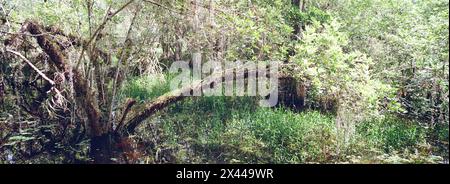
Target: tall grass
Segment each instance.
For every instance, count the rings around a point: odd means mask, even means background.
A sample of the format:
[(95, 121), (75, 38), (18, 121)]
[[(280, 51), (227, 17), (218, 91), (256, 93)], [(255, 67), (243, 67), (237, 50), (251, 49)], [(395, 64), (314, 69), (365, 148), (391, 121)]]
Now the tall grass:
[(372, 146), (382, 149), (386, 152), (390, 152), (395, 151), (411, 148), (420, 143), (419, 141), (424, 141), (426, 137), (426, 130), (423, 128), (416, 122), (391, 116), (385, 118), (375, 119), (362, 123), (357, 126), (357, 131), (359, 134), (361, 136)]
[(122, 97), (127, 97), (135, 99), (139, 101), (150, 101), (157, 97), (162, 95), (170, 91), (170, 83), (168, 82), (172, 77), (169, 75), (165, 75), (156, 74), (152, 75), (147, 75), (143, 77), (137, 77), (130, 80), (125, 83), (121, 94)]

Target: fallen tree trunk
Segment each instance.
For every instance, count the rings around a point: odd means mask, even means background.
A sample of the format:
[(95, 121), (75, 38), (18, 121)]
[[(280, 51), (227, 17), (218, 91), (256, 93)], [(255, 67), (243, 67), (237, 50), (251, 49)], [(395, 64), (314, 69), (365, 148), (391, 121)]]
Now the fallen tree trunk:
[[(259, 71), (259, 70), (246, 71), (242, 70), (243, 71), (230, 71), (212, 78), (207, 81), (202, 81), (180, 89), (169, 92), (159, 97), (155, 100), (147, 104), (142, 110), (134, 109), (134, 113), (133, 113), (131, 118), (127, 121), (126, 126), (125, 132), (121, 132), (126, 135), (134, 133), (136, 128), (143, 122), (147, 119), (152, 116), (157, 112), (176, 102), (180, 101), (184, 99), (189, 96), (182, 95), (185, 94), (190, 94), (194, 91), (199, 91), (206, 87), (210, 86), (218, 81), (222, 83), (231, 76), (233, 77), (239, 72), (244, 72), (244, 79), (246, 79), (252, 75), (257, 76)], [(278, 73), (274, 77), (278, 77)]]
[(139, 124), (146, 120), (148, 118), (155, 114), (158, 111), (170, 105), (187, 97), (182, 95), (184, 94), (183, 93), (189, 92), (196, 87), (189, 87), (181, 90), (177, 90), (172, 92), (170, 92), (162, 96), (161, 96), (152, 102), (146, 105), (143, 110), (134, 113), (131, 118), (127, 122), (125, 126), (126, 128), (122, 130), (122, 132), (121, 133), (126, 135), (134, 133)]

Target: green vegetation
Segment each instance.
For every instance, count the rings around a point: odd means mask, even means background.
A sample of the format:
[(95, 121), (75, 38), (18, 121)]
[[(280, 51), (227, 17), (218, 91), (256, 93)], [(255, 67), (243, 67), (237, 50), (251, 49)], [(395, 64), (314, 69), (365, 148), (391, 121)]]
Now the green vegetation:
[[(189, 0), (113, 0), (55, 0), (37, 1), (0, 1), (0, 163), (448, 163), (449, 156), (449, 0), (217, 0), (211, 1)], [(171, 89), (171, 82), (178, 74), (169, 72), (172, 65), (180, 60), (192, 68), (199, 55), (203, 63), (212, 60), (226, 65), (238, 61), (248, 61), (258, 63), (280, 63), (279, 102), (276, 107), (264, 108), (259, 106), (260, 97), (240, 96), (186, 97), (176, 96), (178, 90)]]
[(154, 99), (157, 97), (162, 95), (170, 91), (170, 84), (165, 81), (170, 81), (171, 77), (169, 75), (165, 76), (153, 75), (155, 76), (149, 76), (132, 79), (129, 80), (124, 86), (122, 94), (124, 97), (128, 97), (141, 101), (146, 101)]
[[(162, 163), (168, 162), (183, 163), (344, 163), (348, 162), (355, 163), (438, 163), (444, 159), (438, 155), (443, 153), (432, 146), (427, 136), (438, 134), (429, 131), (416, 121), (390, 116), (361, 122), (357, 125), (355, 135), (346, 145), (339, 146), (338, 133), (336, 128), (334, 115), (315, 111), (307, 111), (299, 113), (286, 109), (278, 108), (274, 109), (257, 107), (256, 98), (246, 97), (196, 97), (173, 105), (150, 121), (150, 125), (143, 127), (137, 138), (142, 141), (151, 140), (155, 142), (148, 142), (150, 152), (155, 153), (159, 150), (172, 150), (164, 156), (172, 160), (156, 160)], [(135, 79), (146, 86), (146, 91), (139, 91), (139, 95), (147, 96), (155, 91), (162, 91), (166, 88), (158, 81), (153, 82), (142, 79)], [(448, 131), (441, 130), (442, 141), (448, 138)], [(149, 133), (156, 129), (158, 134)], [(153, 157), (141, 159), (150, 159), (155, 161)]]

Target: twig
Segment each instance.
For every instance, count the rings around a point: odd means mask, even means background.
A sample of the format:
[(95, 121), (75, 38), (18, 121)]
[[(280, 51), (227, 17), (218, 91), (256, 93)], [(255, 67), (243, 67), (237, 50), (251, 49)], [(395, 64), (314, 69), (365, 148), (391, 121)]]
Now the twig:
[(174, 13), (181, 14), (183, 13), (174, 10), (174, 8), (171, 8), (163, 5), (159, 3), (155, 2), (151, 0), (143, 0), (143, 1), (157, 6), (167, 10)]
[[(61, 92), (55, 86), (56, 83), (45, 75), (42, 71), (41, 71), (35, 66), (26, 58), (21, 54), (18, 52), (8, 49), (6, 49), (6, 51), (14, 54), (19, 57), (24, 61), (32, 68), (43, 78), (49, 82), (52, 86), (52, 88), (47, 93), (53, 90), (56, 94), (57, 99), (58, 103), (57, 104), (62, 104), (62, 103), (64, 100), (65, 99)], [(53, 103), (55, 103), (56, 104), (53, 100), (52, 99)]]
[(7, 14), (5, 9), (4, 9), (2, 4), (0, 4), (0, 7), (5, 17), (6, 24), (8, 27), (9, 30), (11, 27), (10, 21), (8, 19), (9, 15), (11, 12), (11, 11), (8, 13)]
[(45, 35), (48, 35), (49, 33), (36, 34), (20, 33), (16, 33), (4, 31), (0, 31), (0, 33), (12, 35), (21, 35), (33, 37), (37, 37)]
[(75, 69), (78, 70), (78, 68), (81, 62), (83, 56), (86, 49), (92, 42), (97, 36), (102, 29), (103, 29), (107, 22), (124, 9), (133, 2), (135, 1), (133, 0), (131, 0), (126, 3), (120, 8), (116, 11), (115, 12), (110, 14), (109, 12), (111, 8), (112, 7), (109, 7), (104, 18), (102, 23), (96, 30), (84, 47), (82, 47), (82, 50), (80, 55), (76, 63)]
[(132, 46), (127, 44), (127, 40), (130, 38), (131, 32), (138, 14), (140, 11), (140, 9), (137, 9), (135, 13), (131, 22), (129, 29), (128, 29), (124, 44), (120, 58), (118, 62), (117, 67), (113, 81), (113, 88), (110, 106), (108, 113), (108, 121), (111, 121), (112, 111), (113, 108), (116, 95), (116, 91), (119, 85), (119, 89), (120, 87), (120, 82), (118, 86), (118, 80), (119, 74), (121, 67), (120, 67), (122, 62), (123, 62), (125, 55), (127, 49), (132, 49), (126, 47), (130, 47)]
[(55, 82), (49, 78), (41, 71), (35, 66), (26, 58), (21, 54), (18, 52), (8, 49), (6, 49), (6, 51), (14, 54), (17, 56), (18, 56), (24, 61), (32, 68), (43, 78), (48, 81), (51, 85), (55, 85)]

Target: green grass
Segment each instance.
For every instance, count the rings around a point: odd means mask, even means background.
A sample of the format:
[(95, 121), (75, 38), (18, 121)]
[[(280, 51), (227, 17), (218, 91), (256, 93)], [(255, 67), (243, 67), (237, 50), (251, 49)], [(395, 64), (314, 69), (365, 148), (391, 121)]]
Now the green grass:
[(413, 121), (407, 120), (390, 116), (385, 118), (376, 119), (362, 123), (357, 126), (357, 132), (371, 145), (382, 149), (386, 152), (398, 151), (406, 148), (410, 148), (421, 143), (418, 141), (424, 141), (426, 137), (426, 132), (424, 128), (420, 127), (418, 123)]
[(149, 75), (149, 76), (134, 78), (128, 81), (124, 84), (123, 89), (121, 94), (123, 97), (127, 97), (135, 99), (139, 101), (149, 101), (170, 91), (170, 83), (167, 81), (170, 81), (171, 77), (170, 75)]
[(306, 112), (299, 114), (288, 110), (280, 109), (274, 109), (260, 108), (255, 113), (244, 115), (244, 117), (235, 121), (245, 127), (252, 133), (254, 138), (261, 141), (268, 159), (265, 161), (272, 163), (292, 163), (315, 162), (326, 162), (332, 158), (335, 150), (336, 140), (333, 118), (330, 116), (321, 114), (318, 112)]
[(165, 113), (161, 117), (165, 130), (175, 131), (178, 136), (179, 140), (190, 140), (200, 157), (202, 162), (214, 162), (275, 163), (324, 162), (331, 158), (335, 143), (335, 138), (333, 118), (327, 115), (323, 115), (318, 112), (310, 112), (299, 114), (283, 109), (260, 108), (254, 99), (247, 97), (238, 98), (226, 97), (205, 97), (190, 100), (174, 105)]

